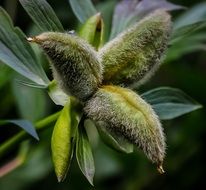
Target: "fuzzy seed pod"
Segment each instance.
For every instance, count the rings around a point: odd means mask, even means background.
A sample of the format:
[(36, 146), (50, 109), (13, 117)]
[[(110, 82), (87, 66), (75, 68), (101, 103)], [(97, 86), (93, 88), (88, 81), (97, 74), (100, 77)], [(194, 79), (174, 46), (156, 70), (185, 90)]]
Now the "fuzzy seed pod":
[(115, 86), (108, 86), (102, 86), (86, 104), (84, 110), (88, 117), (92, 119), (96, 122), (105, 122), (110, 129), (117, 134), (122, 136), (129, 141), (142, 149), (148, 158), (153, 162), (157, 164), (160, 170), (165, 154), (165, 139), (161, 125), (159, 120), (157, 116), (151, 107), (142, 98), (132, 91), (128, 89)]
[(104, 66), (104, 73), (103, 75), (104, 79), (103, 84), (120, 84), (126, 86), (131, 85), (138, 82), (140, 84), (144, 83), (144, 81), (150, 77), (159, 66), (161, 57), (166, 49), (171, 28), (171, 20), (169, 14), (162, 10), (157, 10), (152, 14), (146, 17), (139, 22), (134, 25), (124, 32), (119, 35), (114, 39), (104, 46), (99, 52), (99, 56), (101, 61)]
[(97, 57), (96, 52), (87, 42), (74, 35), (67, 33), (47, 32), (33, 38), (29, 38), (28, 41), (33, 41), (39, 44), (51, 59), (52, 68), (54, 77), (59, 83), (60, 85), (67, 94), (72, 95), (76, 97), (82, 101), (84, 101), (88, 98), (95, 92), (102, 80), (102, 69)]

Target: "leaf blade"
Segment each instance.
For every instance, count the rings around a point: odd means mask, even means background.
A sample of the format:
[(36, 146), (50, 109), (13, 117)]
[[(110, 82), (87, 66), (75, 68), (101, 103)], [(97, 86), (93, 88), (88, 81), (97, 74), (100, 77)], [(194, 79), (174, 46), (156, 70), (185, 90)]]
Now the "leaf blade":
[(97, 13), (97, 12), (91, 0), (83, 0), (85, 1), (79, 0), (69, 0), (70, 5), (74, 13), (80, 22), (83, 23), (87, 20), (92, 16)]
[(119, 152), (127, 153), (132, 153), (133, 151), (133, 145), (128, 142), (120, 136), (118, 136), (106, 127), (106, 123), (102, 122), (98, 122), (98, 124), (96, 126), (98, 130), (100, 136), (106, 145), (107, 145), (113, 149)]
[(185, 114), (196, 110), (202, 107), (202, 106), (182, 91), (178, 89), (167, 87), (162, 87), (154, 89), (142, 94), (142, 97), (149, 103), (150, 103), (160, 119), (165, 120), (173, 119), (180, 116)]
[(33, 137), (37, 140), (39, 140), (39, 138), (35, 128), (32, 123), (27, 120), (20, 120), (13, 119), (9, 120), (0, 120), (0, 125), (13, 124), (23, 129), (24, 130)]
[(76, 156), (78, 164), (80, 169), (91, 185), (93, 185), (93, 179), (95, 171), (95, 169), (93, 157), (91, 147), (89, 143), (89, 142), (85, 129), (83, 125), (80, 125), (79, 129), (77, 133), (78, 134), (77, 137), (76, 152)]
[(16, 27), (14, 27), (10, 18), (6, 12), (5, 13), (4, 9), (0, 8), (0, 50), (1, 48), (0, 55), (0, 61), (7, 65), (22, 75), (38, 84), (42, 85), (47, 86), (49, 80), (40, 64), (37, 62), (35, 54), (29, 43), (26, 41), (26, 37), (20, 29)]
[(63, 27), (61, 23), (53, 10), (46, 0), (19, 0), (21, 4), (25, 10), (27, 12), (34, 22), (42, 32), (49, 31), (57, 31), (61, 32), (64, 31)]
[(86, 40), (89, 43), (95, 47), (96, 47), (97, 51), (101, 46), (102, 48), (104, 41), (104, 25), (103, 20), (100, 14), (101, 13), (97, 13), (97, 14), (89, 18), (86, 22), (81, 28), (79, 32), (79, 36)]
[(56, 123), (52, 134), (51, 143), (52, 158), (56, 175), (59, 182), (63, 181), (65, 178), (67, 174), (69, 168), (73, 153), (72, 137), (71, 124), (71, 103), (69, 100), (62, 110), (60, 115)]

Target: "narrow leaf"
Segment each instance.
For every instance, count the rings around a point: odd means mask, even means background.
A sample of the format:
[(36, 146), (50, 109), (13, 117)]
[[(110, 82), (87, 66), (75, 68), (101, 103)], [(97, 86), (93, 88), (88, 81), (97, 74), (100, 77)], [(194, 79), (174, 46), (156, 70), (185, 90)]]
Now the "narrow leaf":
[(77, 137), (76, 152), (76, 156), (78, 164), (82, 172), (90, 183), (92, 186), (93, 184), (93, 179), (95, 171), (95, 169), (93, 157), (91, 147), (89, 143), (89, 141), (85, 130), (84, 125), (80, 125), (79, 128)]
[(111, 148), (120, 152), (127, 153), (132, 153), (133, 151), (133, 145), (129, 143), (126, 139), (123, 139), (119, 134), (119, 136), (117, 135), (106, 127), (106, 123), (102, 122), (98, 122), (98, 124), (96, 124), (96, 126), (98, 130), (100, 136), (105, 144), (111, 147)]
[(39, 138), (35, 128), (32, 123), (26, 120), (0, 120), (0, 125), (2, 125), (13, 124), (18, 126), (23, 129), (29, 134), (37, 140), (39, 140)]
[(188, 40), (188, 39), (190, 40), (191, 35), (195, 34), (193, 33), (200, 30), (204, 28), (206, 28), (206, 21), (202, 22), (198, 22), (193, 24), (187, 25), (175, 30), (174, 28), (171, 38), (170, 43), (171, 44), (173, 45), (183, 39), (184, 40)]
[(43, 91), (39, 89), (35, 89), (24, 85), (22, 85), (14, 81), (12, 83), (12, 88), (15, 99), (16, 104), (21, 117), (30, 121), (34, 122), (46, 116), (47, 106), (47, 102), (46, 95)]
[(51, 143), (52, 157), (55, 171), (59, 182), (63, 181), (65, 178), (70, 165), (71, 160), (73, 153), (72, 127), (71, 110), (71, 103), (69, 100), (66, 105), (64, 107), (55, 125), (52, 136)]
[(32, 19), (34, 22), (42, 32), (49, 31), (60, 31), (60, 32), (64, 31), (63, 27), (60, 22), (55, 13), (51, 7), (47, 2), (46, 0), (19, 0), (21, 4), (26, 11)]
[(6, 12), (1, 8), (0, 9), (0, 61), (7, 65), (25, 77), (29, 79), (38, 84), (42, 85), (47, 86), (49, 80), (40, 64), (37, 62), (35, 54), (30, 45), (26, 40), (26, 37), (20, 29), (13, 26), (11, 20)]
[(202, 106), (182, 91), (178, 89), (167, 87), (161, 87), (149, 91), (143, 94), (142, 95), (142, 96), (147, 102), (151, 104), (153, 108), (159, 117), (159, 118), (163, 120), (167, 120), (175, 118), (198, 109), (202, 107)]
[(97, 13), (97, 14), (89, 18), (86, 22), (82, 27), (79, 32), (79, 36), (86, 40), (89, 43), (98, 49), (102, 46), (104, 42), (103, 43), (104, 33), (104, 26), (103, 19), (101, 17), (100, 13)]
[(68, 98), (69, 98), (67, 94), (63, 92), (61, 88), (58, 86), (57, 81), (53, 80), (48, 86), (48, 89), (47, 90), (50, 97), (56, 105), (59, 105), (64, 106), (68, 100)]
[(198, 4), (191, 8), (187, 11), (183, 12), (185, 13), (183, 14), (179, 17), (178, 17), (174, 23), (174, 30), (176, 30), (185, 26), (193, 24), (204, 21), (206, 21), (206, 4), (205, 2), (203, 3)]
[(129, 26), (133, 24), (141, 19), (145, 16), (149, 14), (158, 9), (163, 9), (168, 11), (173, 10), (181, 9), (184, 7), (177, 5), (173, 4), (165, 0), (121, 0), (117, 5), (115, 9), (113, 18), (112, 27), (110, 38), (111, 39), (112, 39), (118, 35), (116, 34), (118, 34), (124, 30)]
[(88, 20), (91, 16), (95, 15), (97, 12), (91, 0), (83, 0), (85, 1), (79, 0), (69, 0), (70, 5), (74, 13), (80, 22), (83, 23)]

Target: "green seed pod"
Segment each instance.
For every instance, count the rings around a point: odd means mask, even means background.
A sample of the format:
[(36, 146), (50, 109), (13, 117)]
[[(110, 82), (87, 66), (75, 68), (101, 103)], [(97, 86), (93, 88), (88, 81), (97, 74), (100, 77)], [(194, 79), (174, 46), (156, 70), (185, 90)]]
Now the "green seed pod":
[(72, 95), (76, 97), (82, 101), (84, 101), (88, 98), (95, 92), (102, 80), (102, 69), (97, 57), (96, 52), (87, 42), (74, 35), (66, 33), (51, 32), (47, 32), (33, 38), (28, 38), (29, 41), (33, 41), (41, 45), (41, 46), (46, 53), (51, 59), (52, 68), (54, 77), (59, 83), (60, 85), (67, 94)]
[(99, 52), (99, 56), (101, 61), (104, 66), (104, 73), (103, 75), (104, 79), (103, 84), (121, 84), (126, 86), (131, 85), (138, 82), (140, 84), (144, 83), (144, 81), (150, 77), (159, 66), (161, 57), (166, 49), (171, 28), (171, 22), (169, 14), (162, 10), (157, 10), (152, 14), (146, 17), (139, 22), (134, 25), (124, 32), (119, 35), (114, 39), (104, 46)]
[(165, 154), (165, 139), (161, 125), (159, 120), (157, 116), (151, 107), (139, 96), (131, 90), (115, 86), (108, 86), (102, 86), (86, 104), (84, 110), (88, 117), (92, 119), (96, 122), (105, 122), (110, 129), (117, 134), (122, 136), (129, 141), (142, 149), (146, 155), (152, 162), (157, 163), (159, 171), (161, 168), (162, 164)]

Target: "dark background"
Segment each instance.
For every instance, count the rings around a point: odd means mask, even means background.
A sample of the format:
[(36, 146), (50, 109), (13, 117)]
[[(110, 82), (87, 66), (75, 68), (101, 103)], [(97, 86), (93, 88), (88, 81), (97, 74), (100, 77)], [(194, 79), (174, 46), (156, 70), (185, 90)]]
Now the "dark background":
[[(32, 148), (26, 161), (25, 164), (0, 179), (0, 190), (18, 190), (53, 189), (63, 190), (70, 189), (79, 190), (77, 189), (120, 190), (137, 190), (162, 189), (166, 190), (199, 189), (206, 189), (205, 171), (206, 171), (205, 157), (206, 121), (206, 110), (204, 108), (170, 121), (163, 122), (167, 139), (167, 154), (164, 166), (167, 174), (162, 175), (158, 174), (154, 165), (151, 164), (141, 152), (135, 150), (135, 153), (127, 155), (115, 152), (96, 139), (94, 137), (93, 149), (96, 168), (96, 173), (94, 182), (95, 187), (90, 186), (78, 168), (76, 161), (74, 160), (71, 166), (69, 173), (65, 182), (58, 184), (53, 170), (50, 158), (50, 144), (51, 128), (39, 135), (42, 140), (38, 143), (32, 141)], [(161, 68), (149, 82), (140, 89), (140, 92), (161, 86), (169, 86), (181, 89), (203, 105), (206, 105), (206, 51), (197, 51), (185, 55), (173, 61), (163, 64)], [(13, 78), (15, 74), (7, 68), (5, 69), (8, 74), (8, 79), (4, 85), (0, 85), (0, 118), (18, 118), (22, 116), (16, 101)], [(1, 0), (0, 5), (4, 7), (10, 14), (15, 24), (21, 28), (25, 33), (32, 33), (32, 21), (22, 8), (21, 5), (14, 0)], [(78, 22), (70, 9), (69, 4), (66, 0), (57, 1), (53, 0), (48, 0), (65, 27), (69, 30), (76, 28)], [(53, 105), (45, 93), (40, 92), (44, 106), (41, 110), (37, 108), (40, 115), (36, 118), (41, 118), (61, 108)], [(18, 130), (14, 127), (8, 129), (0, 129), (0, 142), (2, 142)], [(193, 6), (204, 1), (184, 0), (172, 0), (173, 3), (184, 5), (189, 9)], [(4, 163), (13, 157), (16, 152), (14, 151), (6, 156), (0, 163)], [(174, 18), (183, 12), (181, 11), (173, 12)], [(95, 3), (99, 4), (104, 1), (96, 0)]]

